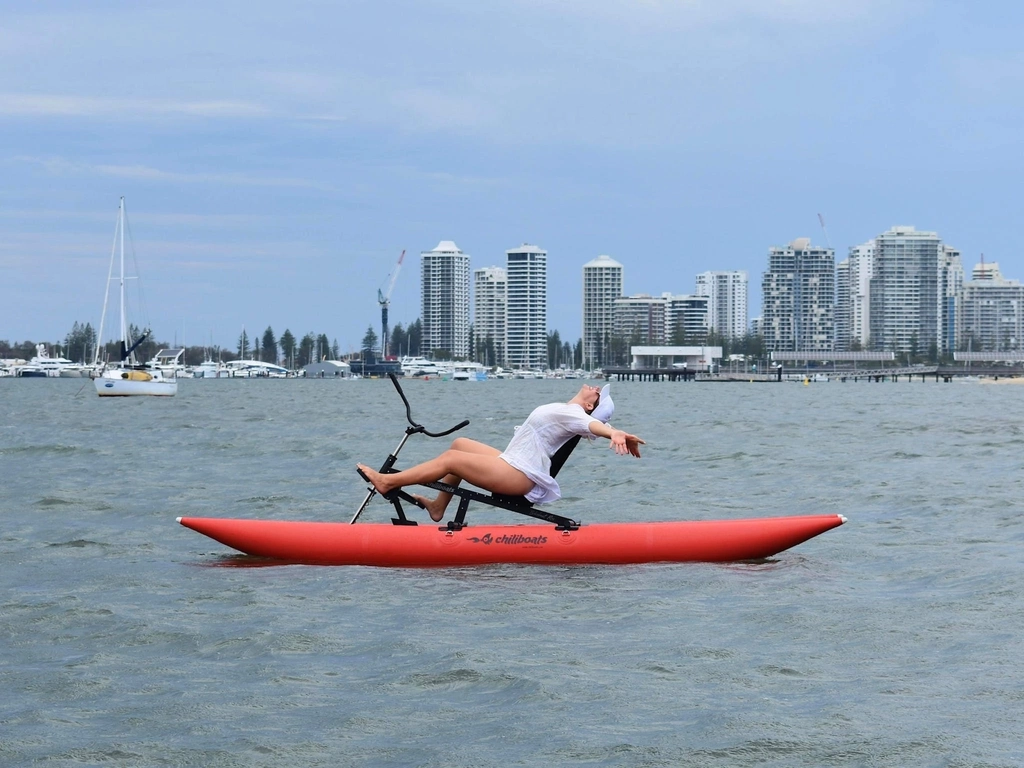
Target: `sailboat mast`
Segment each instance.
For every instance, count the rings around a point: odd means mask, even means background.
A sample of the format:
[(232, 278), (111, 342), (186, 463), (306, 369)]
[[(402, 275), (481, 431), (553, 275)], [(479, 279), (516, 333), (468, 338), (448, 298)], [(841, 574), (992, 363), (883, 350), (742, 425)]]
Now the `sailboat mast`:
[(111, 254), (108, 270), (108, 275), (105, 287), (103, 306), (100, 320), (99, 329), (96, 339), (93, 364), (97, 367), (102, 361), (105, 365), (105, 358), (101, 361), (101, 353), (105, 346), (104, 332), (107, 316), (110, 284), (112, 280), (114, 262), (117, 251), (117, 242), (120, 223), (120, 214), (115, 222), (115, 231), (112, 243)]
[(122, 346), (122, 352), (128, 348), (128, 337), (126, 324), (125, 305), (124, 253), (124, 199), (122, 195), (120, 201), (119, 216), (120, 238), (120, 323)]

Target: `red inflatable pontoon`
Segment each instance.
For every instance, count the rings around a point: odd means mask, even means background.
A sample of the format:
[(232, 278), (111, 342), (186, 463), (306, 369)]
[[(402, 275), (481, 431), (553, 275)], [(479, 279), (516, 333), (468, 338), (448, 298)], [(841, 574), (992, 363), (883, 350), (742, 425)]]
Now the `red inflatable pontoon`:
[(248, 519), (178, 518), (179, 523), (245, 554), (295, 564), (382, 566), (387, 567), (442, 567), (510, 563), (555, 565), (562, 564), (618, 564), (664, 562), (724, 562), (765, 559), (846, 522), (844, 516), (834, 514), (737, 520), (590, 524), (564, 531), (549, 525), (473, 525), (454, 530), (434, 525), (351, 524), (336, 522), (265, 521)]

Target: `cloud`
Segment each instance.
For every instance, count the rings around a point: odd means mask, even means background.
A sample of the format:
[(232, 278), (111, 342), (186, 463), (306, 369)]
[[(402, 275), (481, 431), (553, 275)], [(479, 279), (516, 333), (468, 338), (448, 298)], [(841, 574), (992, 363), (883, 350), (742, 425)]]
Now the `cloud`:
[(67, 117), (133, 119), (175, 116), (201, 118), (238, 118), (249, 119), (267, 117), (270, 113), (265, 107), (251, 102), (226, 100), (182, 101), (151, 99), (113, 99), (53, 94), (8, 93), (0, 93), (0, 115), (11, 117)]
[(52, 175), (79, 174), (90, 174), (137, 180), (191, 184), (219, 184), (233, 186), (297, 188), (314, 189), (327, 192), (336, 191), (332, 185), (307, 179), (282, 177), (263, 177), (237, 173), (188, 173), (164, 170), (144, 165), (127, 165), (93, 164), (69, 161), (58, 157), (39, 157), (17, 156), (14, 160), (41, 166)]

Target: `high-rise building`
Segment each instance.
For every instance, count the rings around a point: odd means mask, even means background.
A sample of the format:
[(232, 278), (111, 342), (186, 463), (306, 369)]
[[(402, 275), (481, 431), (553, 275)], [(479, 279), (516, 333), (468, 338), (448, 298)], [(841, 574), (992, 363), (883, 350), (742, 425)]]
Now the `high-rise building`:
[(837, 265), (836, 274), (835, 347), (836, 351), (847, 351), (857, 348), (866, 349), (869, 344), (870, 322), (870, 280), (873, 273), (874, 249), (874, 240), (867, 243), (849, 248), (848, 258)]
[(421, 253), (421, 311), (422, 333), (421, 347), (426, 355), (446, 355), (455, 358), (466, 358), (470, 356), (469, 341), (470, 311), (470, 257), (462, 252), (453, 241), (442, 241), (431, 251)]
[(514, 368), (542, 370), (547, 367), (547, 252), (533, 245), (526, 244), (506, 251), (507, 294), (506, 315), (506, 353), (508, 365)]
[(683, 345), (702, 344), (706, 342), (709, 329), (709, 309), (710, 297), (703, 295), (675, 295), (663, 294), (667, 301), (665, 323), (666, 321), (666, 343), (674, 345)]
[(975, 352), (1019, 352), (1024, 350), (1024, 286), (1019, 281), (1005, 278), (1001, 275), (998, 264), (989, 262), (976, 265), (972, 273), (972, 280), (963, 283), (956, 319), (958, 345), (960, 350), (967, 350)]
[(727, 339), (740, 339), (746, 334), (748, 322), (748, 307), (747, 303), (748, 285), (748, 272), (741, 270), (734, 271), (709, 271), (698, 274), (696, 280), (696, 295), (708, 297), (708, 325), (710, 330)]
[(937, 351), (948, 355), (957, 349), (957, 334), (956, 325), (962, 288), (964, 284), (964, 274), (960, 251), (944, 244), (940, 256), (940, 279), (939, 283), (941, 307), (940, 314), (940, 341)]
[(654, 345), (664, 345), (666, 341), (666, 311), (668, 303), (666, 296), (654, 297), (647, 294), (638, 294), (632, 296), (616, 298), (614, 302), (612, 332), (614, 336), (625, 341), (629, 344)]
[(608, 348), (613, 334), (614, 312), (615, 300), (624, 296), (624, 266), (607, 255), (601, 255), (583, 265), (582, 327), (583, 367), (589, 371), (604, 365), (608, 358)]
[(835, 350), (840, 351), (846, 351), (851, 348), (852, 334), (852, 311), (850, 258), (836, 264), (836, 295), (834, 315), (835, 327)]
[(488, 366), (507, 365), (506, 350), (506, 324), (507, 274), (504, 268), (494, 266), (473, 270), (474, 286), (474, 359)]
[(959, 252), (944, 246), (936, 232), (917, 231), (913, 226), (895, 226), (875, 238), (874, 271), (870, 281), (870, 337), (873, 348), (900, 353), (923, 354), (934, 348), (938, 352), (951, 352), (952, 329), (955, 325), (955, 291), (958, 278), (962, 280)]
[(835, 262), (833, 249), (811, 245), (810, 238), (797, 238), (786, 247), (772, 247), (769, 251), (769, 266), (762, 279), (763, 304), (762, 333), (766, 350), (770, 352), (806, 352), (815, 355), (834, 351)]

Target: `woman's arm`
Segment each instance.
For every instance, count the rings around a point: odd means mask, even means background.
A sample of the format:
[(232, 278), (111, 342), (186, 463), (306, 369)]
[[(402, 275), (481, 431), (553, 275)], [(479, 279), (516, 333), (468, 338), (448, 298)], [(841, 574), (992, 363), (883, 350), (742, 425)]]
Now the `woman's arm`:
[(645, 441), (634, 435), (628, 433), (596, 420), (592, 420), (589, 425), (590, 432), (598, 436), (608, 438), (611, 442), (611, 447), (619, 455), (629, 454), (639, 458), (640, 456), (639, 445), (645, 444)]

